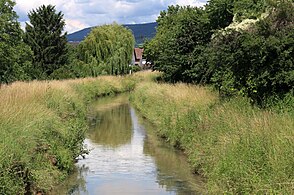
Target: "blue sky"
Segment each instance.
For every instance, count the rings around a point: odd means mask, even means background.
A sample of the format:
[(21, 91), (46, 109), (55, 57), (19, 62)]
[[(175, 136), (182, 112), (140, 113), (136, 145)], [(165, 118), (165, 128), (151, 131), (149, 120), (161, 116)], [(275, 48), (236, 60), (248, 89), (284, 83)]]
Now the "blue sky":
[(70, 33), (88, 27), (111, 23), (115, 21), (120, 24), (129, 24), (153, 22), (156, 20), (161, 10), (165, 10), (168, 6), (177, 4), (181, 5), (202, 6), (206, 3), (207, 0), (41, 0), (15, 0), (16, 2), (15, 10), (19, 16), (19, 20), (23, 27), (28, 20), (27, 13), (31, 10), (36, 8), (43, 4), (48, 5), (46, 4), (56, 5), (56, 10), (64, 12), (64, 18), (66, 22), (66, 26), (65, 30)]

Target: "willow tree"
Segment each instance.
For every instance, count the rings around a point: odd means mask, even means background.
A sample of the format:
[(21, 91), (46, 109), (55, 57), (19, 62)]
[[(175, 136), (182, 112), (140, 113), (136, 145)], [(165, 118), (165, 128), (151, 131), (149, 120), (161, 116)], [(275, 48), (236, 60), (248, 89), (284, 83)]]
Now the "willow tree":
[(99, 26), (93, 29), (83, 42), (81, 42), (78, 48), (78, 58), (85, 63), (85, 66), (89, 66), (93, 73), (89, 76), (96, 76), (100, 74), (112, 74), (116, 75), (120, 74), (124, 74), (128, 72), (128, 68), (132, 58), (133, 50), (135, 42), (134, 37), (131, 31), (127, 29), (120, 25), (113, 23), (115, 24)]

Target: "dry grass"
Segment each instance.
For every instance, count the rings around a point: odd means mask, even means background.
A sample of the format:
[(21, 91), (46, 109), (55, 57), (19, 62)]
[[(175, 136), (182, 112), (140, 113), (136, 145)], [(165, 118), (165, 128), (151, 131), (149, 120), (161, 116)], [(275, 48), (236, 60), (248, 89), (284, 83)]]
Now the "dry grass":
[(219, 101), (217, 94), (205, 87), (199, 87), (191, 85), (179, 84), (174, 85), (164, 84), (158, 84), (150, 82), (139, 85), (132, 96), (132, 100), (138, 109), (148, 118), (158, 126), (158, 133), (165, 138), (172, 144), (185, 150), (188, 155), (191, 164), (194, 168), (196, 172), (201, 174), (208, 178), (208, 182), (210, 193), (239, 193), (243, 194), (268, 193), (289, 194), (293, 193), (294, 169), (294, 126), (293, 113), (287, 112), (276, 112), (259, 109), (250, 105), (249, 100), (242, 98), (236, 98), (226, 102)]
[(184, 104), (181, 106), (190, 107), (199, 107), (199, 108), (210, 104), (216, 100), (216, 94), (211, 91), (208, 88), (191, 85), (184, 84), (179, 84), (172, 85), (166, 84), (161, 84), (155, 85), (153, 89), (153, 93), (155, 93), (155, 91), (160, 91), (165, 99), (165, 100), (177, 103), (178, 104)]
[[(0, 194), (22, 194), (26, 193), (26, 188), (29, 183), (30, 192), (33, 193), (39, 190), (45, 192), (49, 190), (61, 178), (73, 169), (74, 165), (74, 158), (78, 156), (83, 151), (82, 144), (87, 125), (86, 118), (87, 105), (89, 101), (100, 96), (128, 91), (134, 87), (135, 82), (133, 78), (126, 77), (122, 77), (102, 76), (104, 77), (57, 81), (46, 81), (16, 82), (9, 85), (2, 85), (0, 91), (0, 190)], [(46, 181), (43, 180), (46, 175)]]

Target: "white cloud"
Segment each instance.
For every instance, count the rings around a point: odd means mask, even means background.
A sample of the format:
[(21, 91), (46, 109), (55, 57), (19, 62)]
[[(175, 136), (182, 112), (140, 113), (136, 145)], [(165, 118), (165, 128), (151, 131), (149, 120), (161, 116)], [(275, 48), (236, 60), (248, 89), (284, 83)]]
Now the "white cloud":
[(116, 21), (117, 23), (124, 24), (139, 23), (154, 22), (157, 18), (161, 10), (166, 10), (168, 6), (177, 4), (181, 5), (202, 6), (205, 4), (206, 0), (42, 0), (44, 1), (36, 0), (16, 0), (17, 5), (16, 5), (15, 9), (20, 17), (19, 20), (22, 24), (28, 20), (27, 13), (33, 9), (35, 9), (44, 4), (46, 5), (50, 4), (56, 6), (57, 11), (62, 11), (64, 15), (64, 19), (66, 20), (66, 30), (70, 33), (86, 27), (99, 25), (109, 23)]
[(80, 21), (78, 20), (68, 19), (66, 20), (67, 30), (69, 32), (73, 32), (77, 30), (78, 29), (86, 28), (87, 26), (87, 24), (83, 23)]
[(176, 0), (175, 3), (176, 4), (180, 5), (184, 5), (199, 6), (197, 7), (202, 6), (206, 4), (206, 1), (204, 0)]

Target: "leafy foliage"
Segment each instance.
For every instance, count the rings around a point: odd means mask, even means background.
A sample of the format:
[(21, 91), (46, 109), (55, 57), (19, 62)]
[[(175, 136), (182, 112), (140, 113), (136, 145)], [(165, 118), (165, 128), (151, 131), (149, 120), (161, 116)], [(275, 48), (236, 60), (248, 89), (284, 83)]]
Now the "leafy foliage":
[(230, 25), (230, 24), (233, 20), (233, 16), (234, 16), (233, 12), (234, 4), (233, 5), (234, 0), (210, 0), (208, 4), (206, 6), (206, 11), (208, 15), (210, 22), (211, 29), (221, 29), (226, 27)]
[(211, 54), (214, 60), (211, 63), (215, 71), (212, 81), (224, 94), (230, 95), (236, 93), (250, 97), (253, 102), (263, 106), (267, 101), (267, 99), (273, 96), (280, 98), (293, 90), (294, 82), (294, 65), (293, 61), (294, 55), (294, 48), (293, 13), (294, 7), (292, 3), (285, 2), (277, 5), (271, 12), (268, 17), (259, 21), (252, 29), (239, 32), (232, 30), (228, 35), (218, 34), (209, 46), (213, 48)]
[[(165, 79), (174, 82), (178, 81), (193, 82), (205, 82), (202, 78), (204, 72), (201, 73), (195, 72), (195, 66), (201, 59), (205, 52), (207, 45), (210, 41), (211, 37), (216, 29), (223, 28), (227, 26), (231, 23), (233, 18), (232, 9), (232, 1), (228, 0), (213, 0), (204, 8), (190, 7), (170, 6), (167, 11), (162, 11), (157, 21), (159, 26), (158, 27), (156, 37), (147, 44), (145, 46), (145, 51), (148, 59), (155, 63), (155, 69), (165, 72)], [(205, 62), (201, 68), (196, 67), (197, 70), (203, 69), (207, 69)]]
[(55, 6), (49, 5), (47, 6), (43, 5), (37, 9), (32, 11), (28, 14), (30, 21), (30, 25), (28, 22), (26, 25), (25, 41), (31, 48), (34, 53), (33, 63), (35, 72), (33, 74), (35, 78), (46, 78), (52, 74), (55, 70), (63, 66), (67, 63), (67, 43), (66, 34), (67, 33), (63, 34), (63, 30), (65, 25), (62, 12), (56, 13)]
[(27, 73), (31, 66), (30, 57), (31, 59), (31, 52), (29, 48), (22, 41), (23, 32), (20, 28), (20, 25), (17, 20), (17, 16), (13, 8), (15, 4), (12, 0), (0, 0), (0, 83), (9, 83), (16, 80), (21, 80), (30, 78)]
[(244, 0), (240, 1), (236, 0), (234, 2), (234, 13), (236, 16), (236, 20), (240, 21), (247, 18), (255, 19), (260, 16), (260, 14), (264, 12), (265, 11), (268, 4), (269, 0)]
[(209, 42), (211, 34), (209, 30), (209, 21), (202, 8), (198, 8), (174, 6), (170, 6), (167, 11), (162, 11), (157, 21), (159, 26), (158, 25), (157, 33), (154, 39), (148, 43), (145, 51), (147, 54), (147, 58), (155, 62), (155, 69), (165, 72), (165, 78), (170, 81), (189, 80), (183, 73), (191, 68), (193, 57), (192, 53), (194, 50), (196, 45), (199, 46), (204, 45)]
[(102, 74), (110, 74), (115, 75), (128, 73), (129, 65), (132, 57), (133, 49), (135, 43), (134, 38), (131, 31), (117, 24), (113, 24), (111, 25), (106, 25), (94, 28), (84, 41), (80, 43), (77, 49), (78, 53), (78, 59), (77, 63), (81, 66), (87, 76), (96, 76)]
[[(174, 6), (169, 7), (167, 11), (162, 12), (158, 19), (158, 26), (156, 38), (145, 44), (145, 49), (146, 55), (149, 60), (154, 62), (154, 69), (164, 72), (164, 78), (169, 81), (175, 82), (179, 81), (196, 83), (201, 84), (207, 83), (212, 84), (221, 92), (221, 95), (228, 96), (239, 94), (249, 97), (253, 102), (263, 106), (273, 97), (277, 99), (283, 98), (288, 93), (292, 93), (294, 84), (293, 73), (294, 68), (293, 39), (293, 34), (294, 6), (292, 1), (288, 0), (277, 1), (263, 0), (247, 0), (243, 1), (225, 0), (212, 0), (203, 8), (197, 8)], [(250, 25), (242, 21), (250, 18)], [(241, 29), (237, 26), (243, 25)]]

